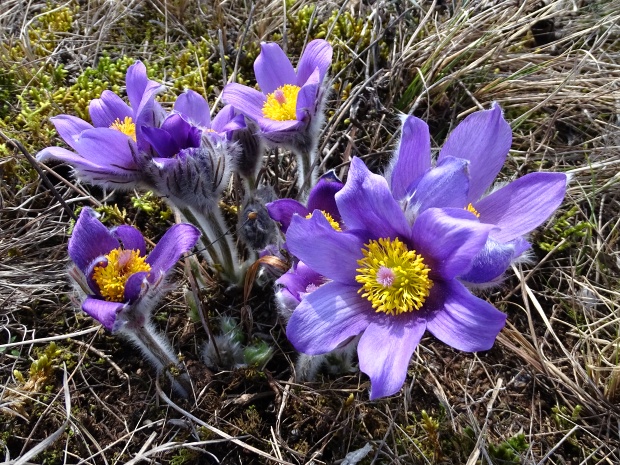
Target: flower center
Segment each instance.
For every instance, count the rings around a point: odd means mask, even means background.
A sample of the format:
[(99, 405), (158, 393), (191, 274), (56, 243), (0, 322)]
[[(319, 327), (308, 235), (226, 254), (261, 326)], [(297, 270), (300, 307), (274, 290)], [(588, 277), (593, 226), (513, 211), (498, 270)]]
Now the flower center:
[[(327, 220), (334, 230), (335, 230), (340, 232), (342, 230), (340, 225), (328, 212), (321, 210), (320, 211)], [(309, 219), (312, 217), (313, 213), (310, 213), (304, 218)]]
[(392, 315), (396, 315), (420, 309), (429, 295), (434, 282), (428, 276), (430, 269), (424, 263), (424, 258), (414, 250), (408, 250), (405, 244), (398, 239), (382, 238), (378, 240), (372, 240), (361, 249), (364, 257), (356, 262), (361, 267), (357, 269), (356, 281), (362, 285), (358, 292), (371, 303), (373, 308), (378, 312), (382, 312)]
[(126, 116), (123, 121), (118, 118), (113, 122), (110, 128), (115, 129), (130, 137), (136, 142), (136, 131), (135, 124), (130, 116)]
[(121, 302), (124, 300), (125, 285), (129, 277), (138, 272), (151, 271), (151, 266), (144, 261), (146, 257), (140, 256), (139, 250), (125, 250), (118, 248), (113, 250), (104, 257), (107, 259), (107, 265), (103, 266), (95, 266), (93, 274), (93, 279), (99, 287), (102, 296), (106, 301)]
[(295, 85), (287, 84), (278, 88), (273, 92), (267, 95), (267, 99), (263, 106), (262, 111), (265, 118), (279, 121), (296, 120), (296, 113), (297, 97), (301, 88)]
[(480, 213), (473, 207), (472, 203), (469, 203), (464, 209), (472, 213), (477, 217), (479, 218), (480, 217)]

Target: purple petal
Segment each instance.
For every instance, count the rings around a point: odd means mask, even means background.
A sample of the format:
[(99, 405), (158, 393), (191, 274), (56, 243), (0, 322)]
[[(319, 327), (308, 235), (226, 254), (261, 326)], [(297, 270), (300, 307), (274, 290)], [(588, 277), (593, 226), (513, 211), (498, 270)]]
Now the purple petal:
[(369, 302), (359, 297), (356, 286), (349, 286), (330, 281), (305, 297), (293, 313), (287, 327), (287, 337), (298, 351), (311, 355), (326, 353), (338, 347), (341, 343), (365, 330), (375, 316)]
[(315, 115), (319, 103), (317, 97), (320, 86), (319, 79), (319, 71), (318, 67), (310, 77), (305, 85), (300, 90), (297, 97), (296, 108), (296, 119), (300, 121), (308, 120), (310, 118)]
[(127, 280), (125, 284), (124, 297), (125, 302), (132, 303), (139, 299), (142, 294), (144, 290), (148, 285), (148, 281), (145, 281), (149, 274), (149, 272), (139, 272), (131, 275)]
[(319, 72), (319, 84), (323, 82), (325, 75), (331, 64), (333, 52), (331, 45), (326, 41), (321, 39), (317, 39), (312, 41), (308, 44), (303, 52), (298, 64), (297, 69), (296, 83), (300, 87), (304, 85), (312, 73), (318, 68)]
[(517, 255), (515, 249), (515, 243), (500, 243), (489, 237), (483, 249), (476, 255), (468, 272), (463, 275), (459, 276), (459, 280), (474, 284), (480, 284), (492, 282), (498, 278), (505, 272)]
[(178, 261), (182, 254), (192, 249), (200, 237), (200, 233), (198, 229), (192, 225), (183, 223), (174, 225), (164, 234), (145, 261), (152, 267), (152, 275), (156, 277), (160, 271), (166, 273)]
[(261, 51), (254, 63), (254, 70), (256, 79), (261, 90), (265, 94), (269, 94), (273, 92), (278, 88), (286, 84), (296, 84), (296, 73), (288, 58), (278, 44), (274, 43), (261, 43)]
[(307, 203), (309, 211), (313, 211), (316, 209), (329, 213), (336, 221), (340, 221), (340, 214), (335, 199), (335, 194), (339, 192), (344, 186), (344, 184), (327, 176), (322, 176), (317, 183), (312, 189), (309, 195)]
[(146, 126), (142, 128), (142, 132), (144, 139), (148, 142), (159, 157), (168, 159), (172, 158), (179, 153), (181, 149), (170, 133), (162, 129), (158, 128)]
[(355, 156), (352, 160), (347, 182), (344, 187), (336, 196), (336, 203), (342, 219), (348, 229), (359, 229), (371, 231), (376, 237), (387, 238), (399, 236), (409, 238), (411, 234), (411, 229), (399, 205), (392, 195), (384, 178), (369, 171), (361, 160)]
[(88, 276), (88, 267), (96, 258), (107, 254), (114, 249), (119, 248), (119, 242), (101, 222), (97, 219), (96, 214), (91, 208), (84, 207), (81, 211), (68, 244), (68, 252), (71, 259), (86, 276)]
[(60, 115), (50, 119), (54, 125), (61, 138), (71, 147), (75, 150), (75, 142), (83, 131), (93, 129), (93, 126), (82, 119), (68, 115)]
[(512, 135), (510, 125), (504, 120), (500, 106), (495, 103), (491, 110), (478, 111), (468, 116), (451, 132), (440, 153), (438, 160), (440, 161), (447, 156), (465, 159), (470, 161), (470, 185), (468, 201), (473, 203), (480, 198), (492, 183), (502, 167), (512, 143)]
[(298, 262), (296, 266), (292, 268), (278, 279), (274, 282), (278, 286), (282, 286), (287, 289), (290, 294), (295, 297), (297, 301), (301, 300), (301, 296), (307, 292), (308, 286), (312, 284), (318, 286), (323, 283), (324, 277), (306, 265), (302, 262)]
[(296, 120), (278, 121), (265, 118), (261, 118), (257, 120), (257, 122), (263, 134), (267, 134), (280, 133), (284, 135), (292, 136), (296, 136), (298, 131), (305, 129), (308, 123)]
[(292, 199), (284, 198), (266, 204), (266, 207), (270, 216), (273, 220), (281, 223), (281, 230), (286, 233), (290, 224), (292, 217), (297, 214), (304, 217), (311, 213), (307, 208), (297, 201)]
[(141, 61), (137, 61), (127, 69), (126, 78), (126, 90), (131, 106), (136, 113), (142, 101), (145, 92), (150, 81), (147, 76), (147, 71), (145, 66)]
[(320, 212), (315, 211), (310, 219), (304, 219), (297, 215), (293, 217), (286, 234), (286, 243), (292, 254), (318, 273), (332, 280), (351, 285), (355, 285), (356, 270), (358, 267), (357, 260), (363, 257), (362, 249), (364, 245), (364, 240), (357, 236), (346, 232), (339, 232), (333, 229), (325, 217)]
[(171, 134), (177, 145), (182, 149), (192, 147), (200, 147), (202, 132), (198, 127), (194, 126), (187, 121), (179, 114), (173, 114), (164, 121), (161, 128)]
[(444, 157), (435, 168), (428, 170), (417, 183), (415, 190), (407, 201), (407, 212), (411, 211), (414, 216), (429, 208), (436, 207), (448, 208), (446, 207), (463, 208), (467, 205), (467, 199), (469, 186), (468, 163), (466, 160), (449, 157)]
[(474, 205), (480, 215), (480, 221), (497, 225), (501, 229), (492, 233), (492, 237), (501, 242), (506, 242), (531, 231), (545, 221), (562, 203), (566, 191), (567, 177), (564, 173), (547, 173), (539, 172), (528, 174), (514, 181), (484, 198)]
[(174, 104), (174, 110), (179, 113), (194, 125), (205, 128), (211, 128), (210, 111), (210, 107), (206, 100), (198, 93), (192, 90), (187, 90), (177, 98)]
[(116, 173), (118, 170), (103, 166), (86, 159), (80, 155), (60, 147), (48, 147), (36, 155), (36, 159), (41, 162), (44, 162), (50, 159), (55, 160), (69, 164), (78, 171), (78, 174), (82, 174), (82, 172), (86, 172), (108, 174)]
[(413, 116), (408, 116), (403, 123), (402, 132), (400, 143), (394, 158), (391, 162), (391, 170), (390, 182), (392, 193), (396, 199), (400, 199), (404, 197), (409, 186), (421, 177), (431, 166), (431, 152), (429, 128), (425, 122)]
[(138, 167), (134, 158), (134, 153), (137, 153), (137, 148), (131, 138), (116, 129), (98, 128), (84, 131), (75, 144), (76, 149), (80, 155), (89, 160), (102, 166), (107, 166), (121, 172), (127, 172), (138, 171)]
[(444, 290), (445, 300), (443, 309), (430, 313), (427, 318), (427, 329), (438, 339), (450, 346), (462, 351), (473, 352), (491, 349), (498, 334), (505, 325), (506, 315), (487, 302), (474, 296), (461, 284), (457, 281), (451, 281), (444, 284)]
[(362, 335), (358, 345), (358, 354), (360, 370), (368, 375), (371, 381), (370, 401), (394, 394), (403, 386), (407, 373), (407, 369), (413, 353), (424, 333), (426, 328), (426, 323), (424, 319), (414, 315), (389, 316), (371, 322)]
[(132, 109), (116, 94), (108, 90), (104, 90), (101, 95), (101, 99), (92, 99), (89, 105), (89, 113), (94, 126), (98, 128), (109, 128), (117, 119), (123, 122), (126, 117), (131, 117), (135, 124), (134, 115)]
[(122, 310), (125, 305), (124, 303), (106, 301), (88, 296), (82, 304), (82, 310), (90, 316), (102, 324), (107, 330), (112, 331), (117, 314)]
[(110, 232), (114, 237), (120, 241), (124, 250), (137, 250), (141, 256), (146, 256), (146, 244), (143, 235), (135, 227), (127, 225), (122, 225), (117, 227), (112, 228)]
[(426, 263), (431, 270), (430, 275), (432, 279), (448, 280), (465, 273), (469, 270), (475, 257), (482, 250), (493, 227), (489, 225), (479, 223), (473, 214), (463, 209), (453, 209), (445, 210), (433, 208), (425, 211), (418, 217), (413, 226), (413, 233), (415, 248), (424, 258)]
[[(211, 129), (216, 132), (221, 133), (227, 130), (238, 129), (245, 128), (245, 123), (243, 115), (236, 115), (235, 108), (231, 105), (225, 105), (218, 113), (214, 118), (211, 124)], [(234, 126), (227, 128), (228, 125), (234, 121)]]
[(252, 88), (235, 83), (232, 83), (225, 86), (222, 92), (222, 97), (225, 102), (231, 105), (240, 112), (254, 120), (264, 119), (262, 110), (266, 100), (266, 98), (264, 94)]

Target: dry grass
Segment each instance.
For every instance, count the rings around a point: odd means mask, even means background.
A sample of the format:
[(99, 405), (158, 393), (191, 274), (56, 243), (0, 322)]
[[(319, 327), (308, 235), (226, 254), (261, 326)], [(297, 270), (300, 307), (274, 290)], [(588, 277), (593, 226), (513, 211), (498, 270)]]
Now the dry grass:
[[(28, 34), (46, 10), (43, 2), (3, 1), (0, 5), (0, 52), (16, 45), (24, 52), (20, 61), (0, 53), (4, 69), (16, 64), (18, 75), (46, 63), (64, 63), (71, 81), (106, 50), (114, 56), (135, 54), (154, 63), (165, 63), (151, 48), (151, 41), (164, 41), (158, 50), (202, 40), (192, 34), (198, 24), (224, 40), (213, 48), (212, 62), (221, 62), (221, 49), (235, 65), (223, 78), (230, 80), (248, 66), (239, 47), (279, 35), (290, 51), (299, 51), (331, 14), (365, 19), (363, 34), (342, 35), (332, 25), (326, 32), (335, 49), (334, 83), (321, 145), (321, 167), (345, 170), (351, 155), (363, 156), (371, 167), (380, 168), (394, 148), (400, 110), (427, 119), (437, 146), (464, 115), (498, 101), (514, 129), (514, 143), (503, 176), (508, 179), (539, 169), (571, 172), (572, 179), (563, 209), (534, 237), (536, 262), (516, 269), (501, 287), (486, 296), (509, 317), (494, 349), (477, 355), (456, 352), (426, 336), (415, 355), (402, 393), (380, 402), (368, 402), (368, 380), (363, 376), (326, 377), (303, 386), (292, 382), (294, 355), (276, 321), (267, 290), (255, 289), (250, 296), (254, 333), (273, 338), (276, 354), (264, 371), (249, 369), (212, 374), (202, 366), (196, 353), (206, 336), (201, 326), (188, 321), (181, 292), (173, 293), (158, 314), (160, 324), (182, 354), (195, 383), (195, 400), (181, 403), (169, 397), (134, 352), (109, 336), (75, 308), (65, 276), (69, 215), (10, 143), (1, 154), (0, 223), (0, 415), (9, 432), (0, 434), (0, 447), (10, 464), (41, 463), (342, 463), (346, 455), (367, 446), (368, 455), (360, 463), (620, 464), (620, 300), (618, 244), (620, 137), (620, 7), (616, 1), (581, 2), (577, 0), (446, 2), (319, 2), (305, 37), (292, 28), (304, 2), (211, 2), (199, 4), (182, 0), (124, 1), (81, 1), (70, 30), (62, 34), (47, 55), (41, 56)], [(130, 196), (98, 191), (72, 182), (64, 170), (46, 170), (59, 195), (70, 207), (107, 203), (129, 208), (127, 219), (148, 225), (150, 220), (130, 208)], [(225, 313), (239, 316), (245, 300), (242, 295), (227, 295), (216, 286), (203, 302), (211, 317)], [(29, 82), (21, 82), (10, 100), (8, 118), (15, 118), (28, 100)], [(6, 132), (36, 151), (46, 145), (34, 131)], [(282, 190), (292, 183), (293, 172), (280, 157), (279, 180)], [(159, 35), (148, 37), (125, 30), (126, 24), (141, 25)], [(78, 2), (54, 2), (53, 7), (75, 6)]]

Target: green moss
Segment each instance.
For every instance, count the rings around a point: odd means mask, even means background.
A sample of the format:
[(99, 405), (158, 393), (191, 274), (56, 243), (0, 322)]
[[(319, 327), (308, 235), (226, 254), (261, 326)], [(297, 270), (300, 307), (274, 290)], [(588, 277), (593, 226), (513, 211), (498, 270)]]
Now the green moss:
[(570, 247), (576, 246), (582, 242), (581, 239), (590, 235), (593, 228), (592, 224), (587, 221), (581, 221), (577, 219), (579, 208), (575, 206), (560, 216), (551, 227), (544, 231), (543, 237), (538, 243), (539, 247), (544, 251), (549, 252), (557, 247), (558, 252), (564, 250)]

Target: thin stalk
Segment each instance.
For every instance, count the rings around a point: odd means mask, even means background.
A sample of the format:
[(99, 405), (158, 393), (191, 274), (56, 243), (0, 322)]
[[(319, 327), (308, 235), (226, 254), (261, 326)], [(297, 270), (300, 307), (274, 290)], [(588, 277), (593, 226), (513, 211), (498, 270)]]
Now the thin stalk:
[(187, 399), (192, 391), (191, 382), (188, 374), (184, 370), (174, 352), (167, 338), (156, 331), (152, 323), (148, 320), (144, 325), (140, 326), (135, 325), (121, 330), (117, 333), (126, 338), (139, 348), (147, 359), (156, 369), (158, 374), (164, 372), (170, 381), (175, 392)]

